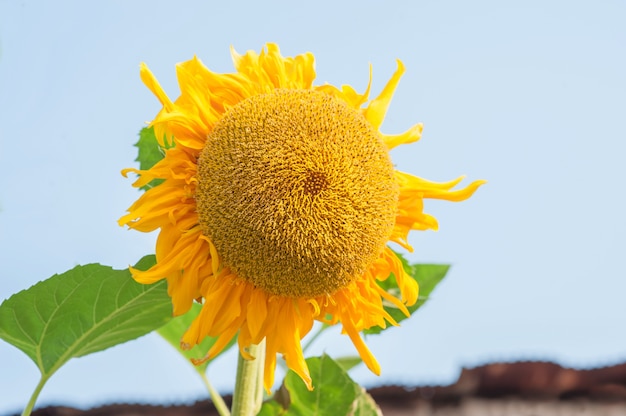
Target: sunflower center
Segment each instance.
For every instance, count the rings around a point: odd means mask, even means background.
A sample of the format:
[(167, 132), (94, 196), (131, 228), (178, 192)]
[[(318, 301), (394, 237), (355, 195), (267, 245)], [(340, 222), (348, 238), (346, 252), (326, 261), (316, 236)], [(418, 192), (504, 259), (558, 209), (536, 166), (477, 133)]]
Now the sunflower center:
[(303, 183), (303, 190), (305, 193), (313, 196), (319, 194), (322, 190), (326, 189), (328, 185), (328, 181), (325, 174), (322, 172), (308, 171)]
[(200, 224), (204, 233), (214, 244), (224, 265), (242, 278), (274, 295), (297, 297), (331, 294), (367, 271), (380, 254), (391, 234), (397, 212), (398, 188), (387, 149), (377, 133), (359, 111), (349, 107), (342, 101), (330, 95), (310, 90), (278, 90), (271, 93), (251, 97), (228, 109), (209, 135), (198, 162), (198, 184), (196, 198)]

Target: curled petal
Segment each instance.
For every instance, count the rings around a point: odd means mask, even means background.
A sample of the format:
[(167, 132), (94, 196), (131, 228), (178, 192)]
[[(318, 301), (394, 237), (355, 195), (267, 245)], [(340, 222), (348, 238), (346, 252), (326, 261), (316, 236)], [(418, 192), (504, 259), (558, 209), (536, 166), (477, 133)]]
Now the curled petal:
[(365, 110), (364, 115), (376, 130), (378, 130), (382, 124), (393, 95), (401, 77), (405, 71), (405, 67), (401, 61), (397, 60), (398, 68), (377, 98), (371, 101), (369, 105)]
[(421, 137), (423, 129), (423, 123), (418, 123), (405, 132), (397, 135), (389, 135), (381, 134), (382, 138), (386, 145), (390, 150), (401, 144), (407, 144), (412, 143), (418, 141)]

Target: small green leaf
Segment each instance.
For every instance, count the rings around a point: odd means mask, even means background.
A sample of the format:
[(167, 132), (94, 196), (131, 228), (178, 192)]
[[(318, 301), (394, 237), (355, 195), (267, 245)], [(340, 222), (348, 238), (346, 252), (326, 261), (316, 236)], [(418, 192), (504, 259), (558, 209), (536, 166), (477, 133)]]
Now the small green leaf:
[[(172, 308), (165, 281), (150, 285), (143, 285), (135, 282), (127, 269), (117, 270), (98, 264), (82, 265), (59, 275), (56, 275), (12, 296), (0, 305), (0, 337), (25, 352), (36, 364), (45, 380), (71, 358), (87, 355), (133, 339), (153, 331), (170, 320), (172, 315)], [(154, 263), (154, 257), (142, 259), (137, 266), (144, 269)]]
[[(431, 293), (436, 286), (446, 275), (450, 267), (449, 265), (427, 264), (410, 264), (400, 253), (395, 253), (400, 259), (407, 274), (419, 283), (419, 296), (418, 300), (414, 305), (407, 307), (410, 313), (412, 314), (423, 305), (428, 299)], [(384, 281), (379, 282), (379, 285), (387, 291), (395, 295), (399, 295), (399, 290), (394, 274)], [(392, 304), (387, 304), (384, 309), (399, 323), (407, 318), (404, 313)], [(377, 334), (386, 329), (378, 326), (362, 331), (366, 334)]]
[(370, 394), (367, 393), (365, 389), (361, 388), (357, 397), (353, 403), (352, 408), (348, 416), (382, 416), (382, 412)]
[(138, 149), (138, 155), (136, 159), (140, 164), (140, 169), (144, 170), (149, 169), (162, 159), (164, 156), (164, 149), (159, 144), (155, 135), (154, 128), (152, 127), (145, 127), (140, 130), (139, 140), (135, 145)]
[(358, 356), (347, 356), (343, 357), (340, 357), (335, 359), (335, 361), (343, 370), (347, 372), (358, 365), (362, 363), (362, 359)]
[[(156, 138), (153, 127), (143, 127), (139, 135), (140, 136), (139, 140), (135, 145), (138, 149), (138, 155), (136, 161), (140, 162), (140, 169), (143, 170), (149, 169), (162, 159), (164, 156), (164, 149), (159, 144)], [(146, 185), (140, 188), (144, 190), (144, 191), (156, 186), (164, 181), (160, 179), (155, 179)]]
[[(173, 319), (165, 325), (158, 329), (157, 332), (182, 355), (189, 360), (192, 358), (203, 358), (209, 350), (217, 341), (217, 337), (205, 337), (200, 344), (196, 345), (189, 350), (182, 350), (180, 347), (180, 341), (183, 335), (197, 316), (202, 308), (200, 304), (194, 303), (191, 309), (186, 313)], [(218, 356), (229, 349), (236, 342), (236, 337), (233, 337), (229, 343), (222, 351), (222, 352), (204, 363), (197, 366), (190, 363), (199, 374), (204, 374), (208, 365)]]
[(309, 391), (304, 383), (296, 373), (290, 371), (285, 378), (284, 384), (289, 393), (290, 399), (290, 405), (285, 414), (290, 416), (339, 415), (344, 415), (348, 414), (359, 392), (359, 387), (338, 364), (327, 355), (320, 357), (313, 357), (306, 360), (313, 381), (314, 391)]

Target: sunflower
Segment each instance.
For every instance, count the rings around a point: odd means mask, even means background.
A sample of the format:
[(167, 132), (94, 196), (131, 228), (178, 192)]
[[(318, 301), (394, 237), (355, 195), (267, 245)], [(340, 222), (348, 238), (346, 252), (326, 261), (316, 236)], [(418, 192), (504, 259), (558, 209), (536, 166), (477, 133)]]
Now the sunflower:
[[(314, 56), (310, 53), (283, 58), (277, 45), (269, 43), (259, 54), (251, 50), (242, 56), (231, 50), (236, 72), (223, 74), (212, 72), (196, 57), (175, 66), (181, 95), (173, 102), (144, 63), (140, 68), (141, 79), (164, 106), (151, 123), (165, 157), (148, 170), (124, 169), (123, 175), (133, 172), (140, 176), (132, 186), (141, 187), (158, 178), (163, 181), (140, 196), (118, 223), (145, 233), (160, 229), (156, 244), (156, 264), (147, 271), (130, 269), (135, 280), (146, 285), (166, 278), (175, 316), (185, 313), (197, 299), (203, 308), (180, 342), (187, 349), (209, 336), (218, 337), (212, 349), (196, 364), (217, 355), (237, 333), (240, 352), (248, 359), (247, 347), (265, 340), (264, 386), (269, 390), (273, 384), (277, 353), (282, 354), (288, 366), (312, 389), (312, 384), (300, 343), (316, 320), (331, 325), (340, 323), (370, 370), (379, 375), (380, 366), (360, 336), (360, 331), (375, 326), (398, 325), (382, 306), (388, 301), (408, 315), (407, 305), (416, 303), (419, 289), (387, 244), (391, 241), (412, 252), (407, 240), (410, 230), (438, 229), (436, 218), (422, 212), (425, 197), (459, 202), (470, 197), (484, 181), (476, 181), (463, 189), (452, 189), (462, 178), (438, 184), (393, 169), (389, 149), (419, 140), (423, 127), (419, 123), (400, 135), (385, 135), (379, 129), (404, 68), (402, 62), (377, 98), (369, 99), (370, 84), (362, 95), (349, 86), (315, 85)], [(393, 273), (399, 288), (399, 299), (378, 286)]]

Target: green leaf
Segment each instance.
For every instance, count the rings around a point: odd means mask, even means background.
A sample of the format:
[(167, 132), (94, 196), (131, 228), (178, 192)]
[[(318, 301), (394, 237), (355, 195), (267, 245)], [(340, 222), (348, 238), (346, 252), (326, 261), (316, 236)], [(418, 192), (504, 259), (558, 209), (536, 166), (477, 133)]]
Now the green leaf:
[[(165, 281), (150, 285), (135, 283), (128, 270), (114, 270), (110, 267), (97, 264), (78, 266), (60, 275), (56, 275), (12, 296), (0, 305), (0, 337), (23, 351), (35, 362), (42, 374), (42, 379), (46, 379), (71, 358), (87, 355), (133, 339), (148, 333), (167, 323), (172, 317), (172, 308)], [(141, 259), (137, 266), (144, 269), (155, 263), (153, 257)]]
[[(407, 274), (419, 283), (419, 296), (418, 301), (413, 306), (407, 307), (410, 313), (412, 314), (423, 305), (428, 299), (431, 293), (436, 286), (446, 275), (450, 267), (449, 265), (427, 264), (410, 264), (400, 253), (395, 253), (400, 259)], [(387, 280), (379, 282), (380, 286), (395, 296), (399, 296), (400, 291), (393, 273)], [(399, 323), (408, 317), (403, 312), (393, 305), (385, 303), (385, 310)], [(378, 326), (362, 331), (366, 334), (378, 334), (385, 329)]]
[(313, 357), (306, 360), (313, 381), (314, 391), (309, 391), (304, 383), (296, 373), (290, 371), (285, 378), (284, 384), (289, 393), (290, 405), (285, 414), (290, 416), (337, 415), (344, 415), (348, 414), (359, 391), (359, 387), (338, 364), (327, 355), (320, 357)]
[[(371, 396), (361, 387), (353, 381), (339, 363), (328, 356), (310, 358), (306, 360), (313, 381), (314, 391), (309, 391), (302, 380), (293, 371), (289, 371), (281, 387), (276, 393), (272, 399), (264, 403), (259, 415), (264, 416), (314, 416), (337, 415), (362, 416), (381, 416), (382, 414)], [(357, 360), (353, 357), (347, 357), (342, 361), (353, 363)]]
[(350, 370), (363, 362), (360, 356), (347, 356), (343, 357), (336, 358), (335, 361), (343, 370), (347, 372)]
[(196, 345), (189, 350), (182, 350), (180, 347), (180, 341), (183, 335), (197, 316), (202, 308), (200, 304), (194, 303), (190, 311), (185, 314), (175, 318), (157, 330), (160, 335), (182, 355), (187, 358), (189, 362), (200, 375), (204, 374), (208, 365), (218, 356), (232, 347), (237, 339), (234, 336), (229, 343), (222, 351), (222, 352), (204, 363), (197, 366), (193, 365), (190, 360), (192, 358), (200, 358), (204, 357), (211, 347), (214, 345), (218, 338), (216, 337), (205, 337), (200, 344)]
[[(149, 169), (162, 159), (164, 156), (164, 150), (172, 146), (166, 146), (165, 149), (160, 146), (157, 140), (154, 132), (154, 128), (150, 127), (151, 128), (144, 127), (140, 132), (140, 136), (139, 140), (135, 145), (138, 149), (138, 155), (136, 161), (140, 162), (140, 169), (143, 170)], [(146, 185), (140, 188), (144, 190), (144, 191), (156, 186), (164, 181), (160, 179), (155, 179)]]

